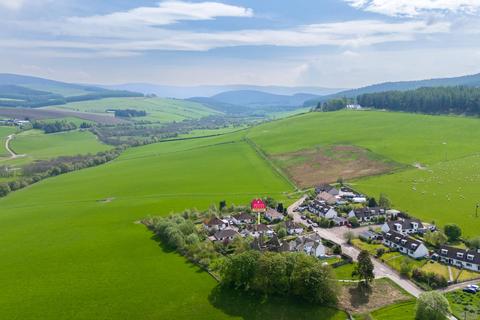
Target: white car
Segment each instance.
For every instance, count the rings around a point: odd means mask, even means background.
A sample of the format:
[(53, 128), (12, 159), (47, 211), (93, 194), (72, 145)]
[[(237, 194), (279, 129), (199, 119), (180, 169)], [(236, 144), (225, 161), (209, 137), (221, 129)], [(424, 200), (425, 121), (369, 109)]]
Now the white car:
[(480, 286), (476, 285), (469, 285), (468, 287), (473, 289), (478, 292), (480, 291)]

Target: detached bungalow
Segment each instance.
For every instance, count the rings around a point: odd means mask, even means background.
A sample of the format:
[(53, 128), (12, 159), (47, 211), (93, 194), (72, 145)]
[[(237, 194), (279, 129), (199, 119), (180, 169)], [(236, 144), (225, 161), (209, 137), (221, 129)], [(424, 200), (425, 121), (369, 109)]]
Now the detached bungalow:
[(241, 235), (236, 231), (232, 229), (225, 229), (219, 231), (214, 234), (214, 237), (216, 241), (224, 242), (228, 242), (233, 240), (236, 237)]
[(383, 232), (388, 232), (393, 231), (404, 234), (413, 234), (423, 232), (425, 229), (421, 221), (417, 219), (406, 219), (402, 220), (394, 221), (389, 221), (384, 224), (381, 228)]
[(325, 214), (324, 217), (327, 219), (333, 219), (337, 217), (338, 217), (338, 213), (337, 212), (334, 208), (330, 208)]
[(325, 192), (321, 192), (321, 193), (317, 195), (316, 199), (320, 201), (322, 201), (330, 205), (332, 205), (336, 204), (337, 200), (335, 196), (330, 194), (330, 193)]
[(299, 234), (303, 233), (304, 229), (303, 226), (292, 221), (286, 221), (285, 224), (287, 231), (288, 234), (290, 235)]
[(276, 221), (280, 221), (284, 219), (284, 215), (276, 210), (269, 208), (268, 208), (265, 214), (265, 218), (271, 222)]
[(356, 217), (359, 222), (369, 222), (373, 220), (373, 218), (377, 217), (378, 216), (385, 215), (385, 209), (376, 207), (372, 208), (366, 207), (365, 208), (361, 208), (355, 209), (350, 211), (348, 215), (349, 218)]
[(255, 218), (249, 214), (245, 213), (242, 213), (232, 216), (232, 219), (235, 224), (238, 225), (250, 224), (255, 222)]
[(468, 250), (446, 246), (442, 246), (437, 252), (439, 261), (448, 264), (478, 272), (480, 271), (480, 250)]
[(394, 249), (398, 249), (402, 253), (406, 254), (411, 257), (417, 259), (423, 258), (429, 254), (428, 250), (422, 242), (412, 238), (408, 236), (394, 231), (383, 233), (384, 240), (383, 241), (384, 245)]
[(209, 220), (205, 222), (204, 223), (204, 228), (210, 232), (215, 232), (221, 230), (223, 230), (228, 227), (228, 222), (220, 219), (216, 217), (214, 217)]

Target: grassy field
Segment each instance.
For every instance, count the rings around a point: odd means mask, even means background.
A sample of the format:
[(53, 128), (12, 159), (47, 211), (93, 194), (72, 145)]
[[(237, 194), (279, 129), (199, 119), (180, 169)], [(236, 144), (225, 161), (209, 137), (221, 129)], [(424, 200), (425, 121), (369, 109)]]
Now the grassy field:
[[(388, 306), (377, 310), (371, 313), (371, 319), (376, 320), (415, 320), (415, 307), (416, 301), (406, 301), (408, 302), (403, 302)], [(361, 319), (363, 318), (358, 318)]]
[(0, 158), (4, 157), (8, 157), (9, 155), (8, 151), (5, 148), (5, 143), (8, 136), (9, 135), (13, 133), (15, 133), (16, 129), (15, 127), (7, 126), (0, 126)]
[(461, 289), (456, 291), (450, 292), (445, 295), (449, 301), (452, 312), (458, 319), (473, 320), (478, 320), (480, 317), (480, 294), (472, 294), (464, 292)]
[(108, 98), (106, 99), (69, 103), (65, 105), (49, 108), (52, 109), (67, 109), (84, 112), (95, 113), (106, 113), (108, 109), (128, 109), (143, 110), (147, 112), (147, 116), (143, 117), (133, 118), (133, 120), (144, 120), (165, 122), (176, 121), (181, 121), (185, 119), (195, 119), (210, 115), (219, 114), (220, 113), (201, 104), (193, 102), (175, 99), (157, 98)]
[[(0, 318), (11, 319), (136, 319), (307, 319), (320, 316), (324, 319), (345, 319), (345, 314), (334, 310), (283, 301), (268, 303), (242, 295), (237, 297), (219, 293), (214, 280), (207, 274), (186, 262), (184, 258), (159, 248), (145, 227), (134, 222), (150, 214), (164, 214), (192, 207), (205, 208), (224, 199), (229, 203), (246, 203), (254, 197), (270, 195), (282, 200), (291, 189), (288, 184), (273, 172), (238, 134), (221, 137), (157, 144), (129, 150), (118, 159), (108, 164), (48, 179), (0, 200), (0, 242), (8, 245), (0, 247)], [(110, 197), (110, 202), (100, 201)]]
[[(380, 193), (386, 193), (391, 199), (395, 207), (427, 221), (434, 221), (441, 225), (454, 221), (462, 227), (466, 236), (474, 236), (480, 224), (480, 218), (474, 217), (476, 204), (480, 201), (478, 197), (480, 189), (480, 147), (477, 142), (480, 138), (480, 120), (472, 118), (424, 115), (375, 111), (361, 112), (349, 111), (307, 114), (273, 122), (250, 129), (248, 136), (272, 158), (282, 155), (329, 146), (357, 146), (382, 157), (403, 165), (403, 170), (396, 169), (390, 174), (360, 179), (352, 182), (353, 186), (370, 195), (378, 197)], [(316, 163), (320, 171), (323, 163)]]
[(87, 131), (72, 131), (49, 134), (45, 134), (39, 130), (28, 130), (16, 135), (11, 144), (11, 148), (18, 154), (26, 154), (26, 157), (13, 160), (16, 164), (21, 164), (37, 160), (46, 159), (61, 156), (71, 156), (81, 154), (94, 154), (101, 151), (111, 149), (112, 147), (99, 142), (91, 132)]

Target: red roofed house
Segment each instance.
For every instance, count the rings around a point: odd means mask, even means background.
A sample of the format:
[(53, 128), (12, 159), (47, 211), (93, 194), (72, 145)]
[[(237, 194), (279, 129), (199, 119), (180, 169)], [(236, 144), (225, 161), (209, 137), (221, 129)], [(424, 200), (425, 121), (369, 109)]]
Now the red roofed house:
[(251, 203), (251, 207), (252, 211), (257, 212), (265, 212), (266, 210), (266, 206), (264, 202), (260, 199), (254, 199)]

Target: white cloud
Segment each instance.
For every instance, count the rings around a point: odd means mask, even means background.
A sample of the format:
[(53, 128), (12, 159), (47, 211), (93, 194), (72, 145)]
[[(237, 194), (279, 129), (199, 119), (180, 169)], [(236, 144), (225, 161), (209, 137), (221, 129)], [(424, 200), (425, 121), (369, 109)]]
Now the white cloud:
[(0, 0), (0, 6), (6, 8), (10, 10), (16, 10), (20, 9), (23, 5), (24, 4), (24, 0)]
[(240, 7), (217, 2), (206, 2), (194, 3), (179, 1), (167, 1), (159, 3), (157, 7), (140, 7), (124, 12), (117, 12), (105, 15), (99, 15), (84, 17), (72, 17), (67, 20), (73, 24), (82, 25), (99, 28), (115, 28), (125, 26), (155, 26), (172, 24), (180, 21), (195, 20), (210, 20), (219, 17), (249, 17), (253, 16), (253, 10), (248, 8)]
[[(101, 56), (126, 56), (152, 50), (170, 50), (205, 51), (216, 48), (240, 46), (271, 46), (294, 47), (312, 47), (326, 45), (330, 46), (359, 47), (382, 43), (414, 40), (421, 36), (448, 32), (450, 28), (449, 22), (436, 22), (430, 23), (422, 21), (386, 22), (375, 20), (358, 20), (342, 22), (305, 25), (288, 29), (267, 29), (208, 32), (200, 32), (155, 28), (147, 26), (128, 28), (124, 26), (121, 32), (96, 28), (83, 28), (70, 21), (66, 24), (53, 25), (49, 24), (46, 28), (46, 32), (57, 34), (59, 29), (64, 37), (76, 40), (40, 40), (28, 41), (20, 39), (3, 39), (0, 45), (4, 48), (28, 48), (81, 50), (96, 52)], [(30, 27), (37, 30), (43, 27), (38, 23)], [(65, 52), (64, 54), (70, 55), (79, 53)], [(92, 54), (81, 54), (86, 57)]]
[(425, 14), (434, 13), (446, 13), (467, 14), (474, 15), (480, 13), (480, 0), (343, 0), (353, 7), (367, 11), (392, 16), (396, 16), (413, 17)]

